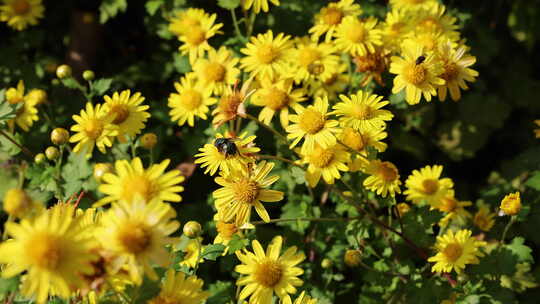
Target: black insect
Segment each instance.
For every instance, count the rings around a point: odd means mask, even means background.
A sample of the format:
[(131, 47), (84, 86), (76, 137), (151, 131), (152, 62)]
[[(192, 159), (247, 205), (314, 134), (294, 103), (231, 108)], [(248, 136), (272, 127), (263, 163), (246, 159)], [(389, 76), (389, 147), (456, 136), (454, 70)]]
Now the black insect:
[(234, 155), (238, 153), (238, 149), (236, 145), (231, 138), (218, 138), (214, 141), (214, 145), (218, 150), (218, 151), (224, 154), (225, 156)]
[(418, 57), (415, 62), (417, 64), (415, 65), (419, 65), (421, 64), (425, 61), (426, 57), (422, 55)]

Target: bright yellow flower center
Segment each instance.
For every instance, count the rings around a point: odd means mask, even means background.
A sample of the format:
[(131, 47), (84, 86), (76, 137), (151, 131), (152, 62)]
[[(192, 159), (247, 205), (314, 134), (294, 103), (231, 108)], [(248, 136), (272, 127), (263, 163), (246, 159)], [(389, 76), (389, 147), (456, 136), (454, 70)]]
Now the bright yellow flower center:
[(455, 243), (451, 243), (446, 246), (443, 251), (442, 251), (444, 255), (448, 260), (448, 261), (452, 263), (458, 260), (462, 254), (463, 250), (462, 246), (459, 244)]
[(30, 3), (26, 0), (16, 0), (11, 3), (11, 7), (16, 15), (23, 15), (29, 12), (31, 8), (31, 7)]
[(316, 148), (312, 153), (310, 157), (310, 163), (319, 168), (324, 168), (328, 166), (332, 161), (334, 157), (334, 152), (332, 149), (328, 149)]
[(340, 9), (332, 7), (328, 7), (330, 8), (323, 8), (321, 11), (322, 20), (327, 24), (330, 25), (338, 25), (341, 21), (343, 17), (343, 13)]
[(210, 62), (205, 66), (204, 73), (207, 79), (211, 81), (218, 82), (223, 81), (226, 71), (225, 67), (221, 64), (217, 62)]
[(189, 30), (185, 31), (184, 33), (186, 40), (187, 43), (193, 45), (198, 45), (206, 41), (206, 32), (200, 27), (194, 27)]
[(444, 66), (444, 72), (439, 76), (448, 82), (455, 80), (459, 74), (458, 66), (454, 63), (450, 62), (446, 62)]
[(390, 163), (388, 162), (384, 162), (382, 163), (381, 163), (378, 169), (377, 173), (383, 180), (387, 182), (391, 182), (395, 181), (398, 177), (398, 173), (397, 168)]
[(129, 202), (133, 201), (138, 196), (147, 201), (149, 201), (154, 197), (155, 187), (151, 180), (144, 176), (140, 175), (132, 175), (134, 176), (127, 177), (122, 186), (122, 192), (120, 197), (125, 200)]
[(184, 108), (190, 111), (197, 109), (201, 104), (202, 102), (202, 98), (201, 94), (197, 91), (193, 89), (186, 89), (180, 96), (180, 101)]
[(279, 89), (275, 88), (271, 88), (267, 94), (265, 95), (266, 105), (270, 108), (275, 111), (279, 110), (288, 105), (289, 101), (289, 97), (287, 93)]
[(128, 118), (130, 113), (129, 110), (126, 105), (120, 104), (116, 104), (112, 106), (110, 110), (110, 114), (114, 114), (116, 115), (114, 121), (113, 119), (113, 124), (117, 124), (117, 125), (122, 123)]
[(277, 261), (267, 259), (261, 263), (257, 265), (254, 274), (255, 279), (257, 283), (266, 287), (271, 288), (279, 283), (283, 275), (283, 269), (281, 264)]
[(257, 57), (262, 64), (271, 64), (278, 55), (278, 52), (275, 50), (271, 44), (266, 44), (268, 45), (264, 45), (260, 46), (257, 52)]
[(344, 35), (347, 39), (353, 43), (358, 43), (363, 41), (365, 36), (365, 30), (362, 26), (358, 27), (354, 26), (355, 27), (348, 27), (345, 32)]
[(346, 128), (343, 132), (342, 139), (341, 139), (344, 144), (354, 150), (359, 151), (364, 150), (365, 146), (367, 143), (359, 132), (354, 131), (352, 128)]
[(249, 204), (253, 203), (257, 199), (259, 192), (259, 186), (257, 182), (247, 179), (243, 179), (233, 184), (232, 185), (232, 189), (234, 193), (234, 196), (236, 200), (242, 203)]
[(103, 123), (101, 120), (97, 119), (91, 119), (86, 122), (84, 130), (86, 134), (87, 137), (94, 140), (98, 138), (102, 133), (104, 128)]
[(62, 244), (61, 240), (57, 237), (44, 232), (43, 232), (36, 235), (28, 241), (28, 250), (25, 251), (31, 264), (41, 268), (52, 270), (56, 269), (59, 263), (62, 259)]
[(299, 64), (304, 67), (308, 67), (308, 66), (316, 61), (321, 59), (321, 55), (319, 51), (315, 48), (311, 47), (306, 47), (299, 51), (299, 52), (298, 56)]
[(351, 112), (351, 116), (357, 119), (362, 120), (366, 120), (370, 119), (372, 114), (372, 110), (370, 106), (365, 104), (358, 104), (353, 107)]
[(194, 27), (198, 27), (200, 26), (200, 22), (198, 19), (186, 16), (181, 22), (188, 30)]
[(147, 226), (143, 223), (139, 222), (128, 222), (123, 225), (119, 230), (117, 238), (120, 243), (124, 248), (128, 252), (134, 254), (139, 254), (143, 252), (150, 246), (151, 242), (151, 232)]
[(439, 188), (439, 184), (437, 180), (433, 179), (427, 179), (422, 182), (423, 192), (428, 195), (432, 195), (436, 193), (437, 192)]
[(325, 123), (325, 119), (323, 115), (319, 112), (313, 109), (308, 108), (300, 115), (299, 120), (299, 125), (301, 129), (305, 132), (309, 134), (314, 134), (318, 132), (323, 128)]
[(408, 82), (414, 85), (419, 85), (423, 83), (426, 79), (426, 69), (420, 64), (421, 65), (412, 64), (406, 68), (404, 72), (404, 76), (407, 81)]
[(222, 238), (226, 240), (230, 240), (232, 237), (238, 230), (235, 224), (233, 223), (227, 223), (222, 221), (218, 221), (216, 225), (217, 230), (219, 234)]
[(218, 107), (219, 109), (219, 114), (224, 117), (222, 118), (226, 121), (231, 120), (235, 118), (237, 114), (238, 108), (242, 102), (242, 100), (241, 96), (237, 94), (232, 94), (234, 95), (225, 95), (221, 97)]
[(458, 206), (457, 202), (454, 198), (450, 197), (447, 197), (442, 200), (442, 204), (438, 207), (439, 210), (449, 213), (454, 211), (457, 207)]
[(432, 16), (430, 16), (423, 19), (423, 20), (418, 23), (418, 25), (427, 29), (437, 30), (441, 28), (439, 21), (434, 17)]

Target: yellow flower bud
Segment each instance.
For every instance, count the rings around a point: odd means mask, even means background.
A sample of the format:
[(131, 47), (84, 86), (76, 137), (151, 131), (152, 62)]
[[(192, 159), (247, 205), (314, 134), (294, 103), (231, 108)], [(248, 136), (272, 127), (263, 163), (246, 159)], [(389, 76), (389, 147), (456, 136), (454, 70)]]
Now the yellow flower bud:
[(362, 255), (361, 251), (357, 249), (350, 249), (345, 252), (344, 259), (345, 264), (350, 267), (356, 267), (361, 264)]
[(17, 217), (23, 216), (26, 211), (28, 211), (32, 204), (32, 200), (23, 189), (11, 189), (6, 192), (4, 199), (3, 206), (4, 211), (10, 215)]
[(40, 153), (36, 154), (34, 158), (34, 162), (37, 164), (40, 164), (44, 162), (46, 157), (45, 156), (43, 153)]
[(157, 138), (156, 134), (152, 133), (146, 133), (140, 137), (140, 143), (142, 147), (149, 150), (153, 148), (157, 143)]
[(47, 102), (47, 92), (41, 89), (31, 89), (26, 96), (27, 103), (28, 102), (32, 104), (37, 105)]
[(83, 79), (88, 80), (86, 81), (90, 81), (94, 79), (95, 77), (95, 75), (93, 71), (91, 70), (85, 70), (82, 75)]
[(60, 152), (57, 148), (53, 146), (49, 146), (45, 151), (45, 156), (46, 154), (47, 159), (52, 160), (54, 160), (58, 158), (60, 154)]
[(202, 231), (202, 228), (200, 224), (196, 221), (189, 221), (184, 225), (183, 230), (183, 232), (187, 237), (192, 238), (196, 238), (201, 235)]
[(324, 258), (321, 262), (321, 266), (323, 269), (327, 269), (331, 267), (332, 267), (333, 262), (329, 259), (328, 258)]
[(505, 196), (501, 202), (500, 207), (501, 211), (506, 215), (514, 215), (518, 214), (521, 209), (521, 207), (520, 192), (514, 192), (516, 193), (511, 193)]
[(410, 206), (406, 203), (399, 203), (398, 205), (397, 203), (397, 208), (400, 217), (404, 215), (408, 212), (410, 211)]
[(95, 179), (99, 182), (100, 182), (103, 176), (107, 173), (108, 173), (112, 172), (113, 168), (111, 164), (107, 163), (96, 163), (94, 166), (93, 171), (93, 175)]
[(72, 70), (70, 66), (65, 64), (58, 66), (58, 68), (56, 70), (56, 74), (59, 79), (63, 79), (71, 76), (72, 74)]
[(51, 133), (50, 138), (51, 136), (51, 140), (54, 144), (59, 145), (67, 143), (69, 139), (69, 133), (66, 129), (62, 128), (55, 128)]

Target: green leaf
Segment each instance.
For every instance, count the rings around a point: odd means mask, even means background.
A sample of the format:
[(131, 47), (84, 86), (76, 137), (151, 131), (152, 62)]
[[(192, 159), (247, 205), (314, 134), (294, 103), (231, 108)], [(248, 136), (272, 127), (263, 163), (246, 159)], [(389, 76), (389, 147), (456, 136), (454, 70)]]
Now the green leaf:
[(205, 247), (201, 255), (203, 259), (215, 261), (217, 257), (221, 256), (223, 252), (226, 247), (222, 244), (213, 244)]
[(20, 278), (19, 276), (15, 276), (7, 279), (5, 278), (0, 278), (0, 295), (4, 295), (6, 294), (17, 290), (20, 282)]
[(244, 248), (249, 245), (249, 240), (245, 238), (241, 237), (237, 234), (235, 234), (229, 242), (228, 245), (229, 249), (229, 253), (234, 253), (235, 251), (240, 250)]
[[(301, 218), (308, 217), (308, 209), (312, 202), (312, 197), (305, 195), (297, 195), (290, 197), (288, 202), (282, 207), (281, 219), (288, 219)], [(288, 221), (278, 223), (278, 225), (283, 226), (288, 226), (291, 230), (296, 231), (303, 234), (311, 222), (307, 221)]]
[(92, 167), (88, 161), (85, 157), (84, 153), (71, 153), (68, 159), (66, 164), (62, 168), (61, 175), (65, 183), (63, 184), (64, 192), (67, 198), (81, 190), (83, 186), (85, 181), (91, 176), (93, 171)]
[(218, 0), (218, 5), (223, 8), (226, 9), (232, 10), (236, 8), (240, 5), (240, 0)]
[(173, 55), (174, 65), (175, 68), (178, 73), (183, 74), (187, 73), (191, 71), (191, 66), (189, 62), (189, 60), (187, 56), (182, 56), (177, 52)]
[(304, 184), (306, 183), (305, 176), (305, 171), (300, 168), (296, 167), (292, 167), (291, 170), (291, 174), (294, 180), (297, 184)]
[(75, 79), (70, 77), (71, 78), (66, 78), (61, 80), (62, 84), (66, 87), (72, 89), (80, 89), (81, 87), (81, 85)]
[(210, 285), (208, 289), (211, 295), (206, 302), (208, 304), (220, 304), (231, 303), (234, 298), (234, 287), (232, 282), (218, 281)]
[(521, 262), (533, 262), (532, 251), (532, 249), (525, 245), (524, 246), (524, 241), (525, 241), (523, 237), (515, 237), (511, 243), (505, 246), (507, 248), (518, 257), (518, 261)]
[(4, 125), (6, 121), (15, 118), (18, 108), (22, 106), (22, 102), (15, 105), (8, 103), (10, 102), (4, 101), (4, 93), (5, 89), (1, 89), (3, 90), (0, 90), (0, 125)]
[(118, 13), (123, 12), (125, 12), (127, 8), (127, 0), (103, 0), (99, 8), (100, 14), (100, 23), (104, 23), (111, 18), (115, 17)]
[(151, 16), (155, 15), (155, 14), (157, 11), (165, 2), (164, 0), (150, 0), (152, 1), (148, 1), (145, 6), (147, 11)]
[(102, 78), (104, 79), (99, 79), (95, 81), (92, 82), (92, 94), (95, 95), (99, 96), (103, 94), (110, 88), (112, 81), (112, 79), (110, 78)]
[(495, 249), (487, 255), (481, 259), (480, 264), (471, 265), (467, 273), (473, 274), (482, 275), (512, 275), (515, 271), (517, 262), (517, 258), (512, 251), (505, 248), (503, 248), (500, 250)]
[[(20, 148), (5, 137), (4, 136), (0, 136), (0, 151), (1, 151), (5, 152), (11, 156), (17, 155), (21, 152)], [(12, 139), (19, 143), (23, 142), (22, 141), (22, 137), (20, 134), (16, 133), (15, 135), (11, 134)]]
[[(158, 294), (160, 290), (160, 286), (159, 281), (153, 281), (146, 277), (145, 276), (143, 282), (141, 286), (129, 286), (126, 288), (126, 292), (132, 300), (130, 303), (137, 304), (143, 304), (148, 303), (149, 300), (154, 297)], [(158, 276), (160, 273), (158, 268), (158, 270)]]
[[(525, 182), (525, 185), (534, 189), (538, 191), (540, 191), (540, 171), (535, 171), (533, 175)], [(1, 118), (1, 114), (0, 116)]]

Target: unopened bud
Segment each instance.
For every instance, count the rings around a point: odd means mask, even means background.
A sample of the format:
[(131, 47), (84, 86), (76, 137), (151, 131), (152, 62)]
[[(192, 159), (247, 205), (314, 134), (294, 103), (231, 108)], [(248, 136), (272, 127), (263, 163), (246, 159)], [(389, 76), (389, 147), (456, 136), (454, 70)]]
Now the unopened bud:
[(61, 65), (56, 69), (56, 74), (59, 79), (63, 79), (71, 76), (72, 74), (72, 70), (70, 66), (65, 64)]
[(156, 134), (152, 133), (146, 133), (140, 137), (140, 143), (142, 147), (149, 150), (153, 148), (157, 143), (157, 138)]
[(53, 146), (49, 146), (45, 151), (45, 156), (46, 154), (47, 159), (52, 160), (54, 160), (58, 158), (60, 154), (60, 152), (57, 148)]
[(37, 164), (40, 164), (44, 162), (46, 158), (47, 157), (43, 154), (45, 153), (39, 153), (37, 154), (36, 154), (34, 158), (34, 162)]
[(330, 259), (326, 258), (324, 258), (321, 262), (321, 266), (323, 269), (327, 269), (331, 267), (332, 267), (333, 263)]
[(67, 143), (69, 139), (69, 133), (66, 129), (62, 128), (55, 128), (51, 133), (50, 137), (52, 142), (57, 145), (61, 145)]
[(91, 70), (85, 70), (82, 75), (83, 79), (87, 80), (88, 81), (94, 80), (95, 76), (94, 72)]
[(192, 238), (196, 238), (201, 235), (202, 231), (202, 228), (200, 224), (196, 221), (189, 221), (184, 225), (183, 230), (183, 232), (187, 237)]
[(356, 267), (361, 264), (362, 255), (361, 251), (357, 249), (350, 249), (345, 252), (344, 259), (345, 264), (350, 267)]
[(100, 182), (103, 176), (107, 173), (108, 173), (112, 172), (113, 168), (111, 164), (107, 163), (96, 163), (94, 166), (93, 171), (93, 175), (95, 179), (99, 182)]

